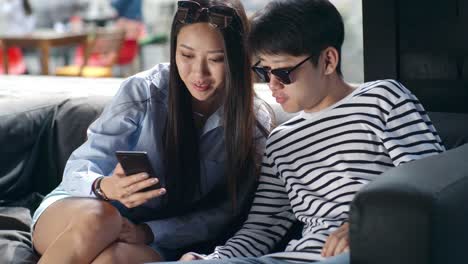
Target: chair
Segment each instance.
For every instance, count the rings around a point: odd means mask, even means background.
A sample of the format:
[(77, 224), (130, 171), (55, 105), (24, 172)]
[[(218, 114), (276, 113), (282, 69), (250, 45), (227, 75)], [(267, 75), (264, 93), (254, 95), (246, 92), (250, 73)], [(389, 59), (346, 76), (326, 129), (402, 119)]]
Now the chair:
[[(124, 18), (120, 18), (113, 24), (113, 28), (117, 28), (125, 31), (125, 38), (120, 48), (117, 60), (114, 66), (118, 67), (112, 73), (122, 76), (128, 76), (140, 71), (138, 70), (135, 62), (138, 56), (139, 46), (139, 39), (146, 34), (144, 24), (138, 21)], [(78, 47), (75, 52), (74, 59), (75, 64), (81, 64), (84, 60), (84, 51), (83, 47)], [(103, 64), (99, 56), (92, 55), (88, 60), (88, 65), (98, 66)]]
[(21, 49), (17, 47), (12, 47), (8, 48), (7, 52), (8, 68), (8, 73), (5, 73), (5, 71), (3, 68), (3, 52), (1, 52), (2, 48), (1, 47), (1, 42), (0, 45), (0, 74), (12, 74), (17, 75), (26, 73), (26, 66)]
[(100, 28), (91, 34), (88, 41), (87, 47), (82, 47), (77, 50), (77, 53), (85, 54), (82, 56), (76, 56), (74, 65), (65, 66), (57, 68), (55, 73), (59, 76), (71, 76), (94, 77), (113, 77), (112, 70), (113, 66), (117, 63), (119, 52), (125, 38), (125, 31), (120, 29), (108, 29)]
[(139, 39), (146, 35), (146, 31), (145, 26), (142, 22), (134, 20), (128, 19), (122, 17), (117, 20), (115, 27), (121, 28), (125, 30), (126, 36), (119, 53), (117, 63), (120, 76), (128, 76), (134, 74), (140, 70), (137, 64), (139, 52)]

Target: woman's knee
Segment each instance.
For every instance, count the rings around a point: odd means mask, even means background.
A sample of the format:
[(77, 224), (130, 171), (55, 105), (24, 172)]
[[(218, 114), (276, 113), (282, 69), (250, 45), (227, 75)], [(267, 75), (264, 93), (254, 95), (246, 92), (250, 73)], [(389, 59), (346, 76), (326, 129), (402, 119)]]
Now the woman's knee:
[(76, 244), (80, 245), (82, 242), (89, 243), (90, 239), (94, 239), (110, 241), (114, 240), (120, 232), (122, 223), (120, 214), (117, 209), (108, 203), (94, 199), (74, 198), (69, 198), (57, 202), (46, 209), (37, 222), (33, 234), (34, 245), (39, 254), (43, 254), (52, 242), (60, 235), (67, 232)]
[(72, 219), (69, 225), (64, 231), (70, 244), (78, 255), (86, 255), (96, 250), (96, 248), (101, 248), (98, 252), (112, 244), (117, 239), (121, 229), (121, 217), (118, 211), (110, 204), (99, 201), (95, 202), (91, 202), (80, 204), (81, 209), (76, 217)]
[(108, 203), (96, 200), (81, 204), (76, 216), (70, 221), (69, 229), (76, 231), (80, 234), (87, 234), (91, 236), (95, 236), (105, 234), (114, 235), (118, 235), (120, 232), (122, 224), (122, 218), (119, 212), (115, 207)]
[(103, 228), (101, 227), (116, 226), (114, 225), (121, 226), (122, 223), (121, 216), (118, 210), (113, 206), (110, 203), (97, 200), (93, 201), (89, 201), (81, 205), (80, 204), (79, 214), (72, 221), (73, 224), (77, 224), (82, 225), (87, 228), (94, 227)]

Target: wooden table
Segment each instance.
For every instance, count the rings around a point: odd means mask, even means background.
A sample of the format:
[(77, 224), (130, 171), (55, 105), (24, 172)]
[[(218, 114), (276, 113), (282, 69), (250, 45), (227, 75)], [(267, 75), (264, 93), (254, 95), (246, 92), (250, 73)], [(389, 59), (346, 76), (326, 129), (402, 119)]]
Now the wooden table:
[(60, 46), (83, 44), (86, 49), (87, 47), (87, 33), (59, 33), (52, 31), (38, 31), (24, 35), (0, 35), (0, 40), (3, 52), (3, 64), (4, 72), (8, 74), (8, 64), (7, 49), (12, 46), (29, 47), (39, 48), (40, 52), (41, 73), (44, 75), (49, 75), (49, 52), (51, 47)]

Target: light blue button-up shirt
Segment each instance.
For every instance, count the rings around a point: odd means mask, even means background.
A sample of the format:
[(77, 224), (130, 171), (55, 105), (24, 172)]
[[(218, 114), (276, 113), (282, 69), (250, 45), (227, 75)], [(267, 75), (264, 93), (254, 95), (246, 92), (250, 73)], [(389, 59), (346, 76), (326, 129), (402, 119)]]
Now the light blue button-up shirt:
[[(125, 80), (117, 93), (98, 119), (92, 123), (87, 132), (88, 139), (84, 144), (74, 151), (67, 162), (61, 184), (51, 193), (47, 196), (43, 203), (55, 196), (95, 197), (91, 187), (97, 177), (111, 175), (117, 163), (114, 151), (121, 150), (135, 150), (147, 152), (157, 177), (165, 185), (164, 165), (161, 156), (164, 152), (162, 141), (167, 113), (167, 106), (169, 71), (169, 64), (160, 64), (149, 70), (136, 75)], [(233, 218), (230, 206), (230, 202), (227, 196), (219, 202), (219, 197), (209, 197), (217, 187), (226, 190), (224, 173), (226, 154), (224, 143), (224, 132), (222, 118), (223, 112), (221, 107), (207, 119), (200, 137), (201, 183), (201, 192), (192, 199), (195, 210), (188, 212), (181, 212), (178, 216), (154, 220), (147, 223), (154, 233), (155, 243), (160, 246), (167, 248), (180, 248), (195, 243), (213, 239), (219, 236), (228, 226)], [(257, 117), (261, 124), (268, 130), (271, 126), (271, 119), (265, 107), (260, 104), (256, 104)], [(157, 214), (159, 208), (163, 207), (161, 198), (155, 198), (144, 205), (151, 214)], [(257, 127), (256, 135), (258, 147), (258, 154), (262, 154), (266, 138)], [(253, 192), (255, 188), (253, 181), (241, 187), (244, 191), (244, 197), (248, 197), (248, 192)], [(198, 202), (204, 205), (198, 208)], [(200, 201), (211, 201), (206, 204)]]

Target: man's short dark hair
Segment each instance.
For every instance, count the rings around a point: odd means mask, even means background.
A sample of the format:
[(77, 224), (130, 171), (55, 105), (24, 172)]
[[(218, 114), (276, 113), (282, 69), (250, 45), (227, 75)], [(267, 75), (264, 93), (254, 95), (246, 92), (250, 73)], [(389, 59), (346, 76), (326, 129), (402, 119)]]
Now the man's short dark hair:
[(287, 54), (295, 56), (306, 55), (312, 55), (311, 60), (316, 67), (321, 51), (329, 47), (333, 47), (339, 52), (339, 62), (336, 69), (338, 74), (341, 75), (341, 49), (344, 39), (344, 25), (342, 17), (334, 5), (327, 0), (274, 0), (267, 5), (264, 9), (256, 13), (252, 20), (252, 27), (251, 34), (249, 38), (250, 46), (254, 54)]

